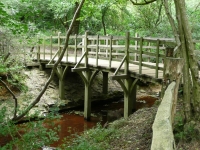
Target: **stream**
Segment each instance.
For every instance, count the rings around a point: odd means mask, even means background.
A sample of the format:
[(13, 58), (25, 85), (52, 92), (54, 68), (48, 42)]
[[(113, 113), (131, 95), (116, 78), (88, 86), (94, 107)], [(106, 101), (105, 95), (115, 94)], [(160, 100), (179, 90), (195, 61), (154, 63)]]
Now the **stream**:
[[(60, 139), (49, 146), (53, 147), (57, 147), (63, 143), (64, 138), (73, 139), (74, 135), (78, 135), (82, 133), (84, 131), (92, 128), (96, 126), (97, 123), (99, 123), (103, 126), (107, 121), (107, 112), (109, 111), (123, 109), (123, 105), (124, 105), (123, 99), (120, 99), (120, 100), (107, 103), (96, 102), (92, 103), (91, 117), (90, 121), (88, 121), (84, 120), (83, 113), (83, 107), (80, 107), (75, 109), (71, 111), (66, 111), (61, 113), (61, 118), (56, 120), (54, 120), (55, 125), (59, 125), (61, 129), (58, 133)], [(153, 96), (145, 95), (146, 96), (141, 96), (136, 102), (136, 110), (145, 107), (151, 107), (158, 98)], [(3, 137), (4, 138), (0, 138), (0, 146), (2, 146), (6, 144), (10, 139), (8, 136), (7, 138)]]
[[(88, 121), (84, 120), (83, 113), (83, 108), (76, 109), (74, 110), (70, 113), (63, 113), (61, 119), (57, 121), (56, 122), (57, 125), (60, 125), (61, 129), (59, 133), (59, 137), (60, 139), (58, 141), (51, 145), (52, 147), (56, 147), (62, 144), (62, 140), (66, 137), (68, 137), (71, 135), (76, 134), (80, 134), (84, 131), (92, 128), (96, 126), (97, 123), (99, 123), (103, 126), (107, 121), (107, 112), (111, 110), (119, 110), (121, 107), (123, 110), (124, 104), (123, 100), (118, 100), (120, 101), (116, 101), (105, 104), (97, 103), (93, 103), (91, 109), (92, 107), (91, 114), (92, 112), (90, 121)], [(158, 98), (146, 95), (147, 96), (143, 96), (139, 98), (141, 99), (137, 99), (136, 104), (136, 110), (145, 107), (151, 107)]]

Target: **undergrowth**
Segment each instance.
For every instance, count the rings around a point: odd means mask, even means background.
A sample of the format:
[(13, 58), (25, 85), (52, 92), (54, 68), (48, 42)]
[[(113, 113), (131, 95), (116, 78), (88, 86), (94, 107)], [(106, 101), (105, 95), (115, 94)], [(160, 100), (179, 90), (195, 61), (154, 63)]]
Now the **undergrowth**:
[(195, 122), (192, 121), (188, 123), (185, 123), (184, 120), (183, 115), (182, 115), (179, 113), (178, 113), (175, 118), (174, 131), (174, 136), (177, 143), (180, 142), (191, 142), (193, 140), (198, 140), (199, 138), (199, 136), (196, 131), (195, 126)]
[[(44, 122), (43, 120), (31, 121), (30, 120), (26, 123), (20, 124), (16, 124), (8, 118), (4, 117), (6, 116), (6, 107), (4, 107), (4, 108), (0, 110), (0, 138), (7, 138), (7, 140), (5, 144), (1, 145), (1, 150), (16, 149), (38, 149), (43, 147), (43, 146), (51, 144), (59, 139), (58, 134), (59, 129), (60, 131), (60, 127), (55, 125), (53, 121), (54, 120), (59, 118), (60, 116), (55, 112), (49, 113)], [(38, 114), (33, 114), (32, 119), (33, 117)]]
[(110, 143), (114, 138), (118, 138), (120, 135), (120, 133), (118, 129), (126, 124), (128, 122), (124, 119), (120, 119), (111, 124), (110, 124), (109, 128), (106, 128), (104, 127), (99, 123), (93, 128), (84, 132), (82, 135), (71, 135), (76, 137), (72, 139), (74, 140), (65, 140), (62, 145), (58, 146), (60, 147), (56, 149), (59, 150), (106, 150), (112, 148), (110, 147)]

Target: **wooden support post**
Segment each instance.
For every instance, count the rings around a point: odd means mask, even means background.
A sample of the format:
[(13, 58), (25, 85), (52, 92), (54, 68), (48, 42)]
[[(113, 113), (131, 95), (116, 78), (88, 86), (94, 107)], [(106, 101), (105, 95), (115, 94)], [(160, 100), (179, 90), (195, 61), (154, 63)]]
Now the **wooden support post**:
[(84, 104), (84, 119), (86, 120), (90, 120), (91, 112), (91, 85), (93, 81), (95, 76), (96, 76), (99, 71), (96, 71), (92, 72), (91, 70), (83, 71), (75, 70), (71, 69), (74, 71), (78, 71), (77, 72), (80, 76), (84, 82), (85, 86)]
[(65, 66), (58, 66), (56, 72), (57, 75), (59, 79), (59, 98), (61, 99), (65, 99), (64, 94), (64, 78), (66, 73), (70, 71), (71, 67), (69, 66), (63, 67)]
[(91, 71), (85, 71), (85, 78), (87, 82), (85, 82), (85, 87), (84, 102), (84, 119), (86, 120), (90, 120), (91, 112), (91, 83), (89, 82), (91, 74)]
[(39, 68), (40, 71), (44, 70), (45, 66), (45, 64), (40, 63)]
[(108, 92), (108, 72), (102, 72), (103, 74), (103, 94), (107, 94)]
[(136, 82), (137, 82), (136, 78), (135, 80), (132, 78), (127, 78), (129, 79), (125, 79), (124, 83), (127, 90), (128, 91), (124, 92), (124, 118), (127, 119), (128, 117), (136, 107), (135, 108), (136, 100), (136, 93), (137, 87)]
[(57, 68), (59, 75), (59, 97), (60, 99), (64, 99), (64, 83), (63, 79), (64, 79), (63, 75), (64, 69), (62, 66), (60, 66)]

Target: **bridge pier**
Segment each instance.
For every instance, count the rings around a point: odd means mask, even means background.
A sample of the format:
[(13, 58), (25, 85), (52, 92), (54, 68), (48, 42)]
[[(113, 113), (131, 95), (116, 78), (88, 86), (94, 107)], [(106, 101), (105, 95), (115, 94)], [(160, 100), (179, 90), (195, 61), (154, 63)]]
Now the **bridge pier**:
[(63, 67), (64, 66), (61, 66), (57, 67), (56, 73), (59, 79), (59, 98), (61, 99), (65, 99), (64, 94), (64, 79), (65, 75), (69, 70), (70, 72), (71, 67), (67, 66)]
[(136, 99), (137, 83), (138, 79), (132, 78), (125, 75), (126, 76), (111, 76), (111, 79), (116, 80), (121, 86), (124, 92), (124, 117), (126, 120), (131, 113), (132, 115), (133, 110), (136, 109)]
[(106, 72), (102, 71), (103, 75), (103, 87), (102, 92), (103, 90), (103, 94), (107, 94), (108, 92), (108, 72)]
[(99, 71), (92, 71), (86, 68), (72, 68), (72, 72), (77, 72), (79, 74), (83, 81), (85, 85), (84, 100), (84, 119), (86, 120), (90, 120), (91, 114), (91, 85), (95, 77)]

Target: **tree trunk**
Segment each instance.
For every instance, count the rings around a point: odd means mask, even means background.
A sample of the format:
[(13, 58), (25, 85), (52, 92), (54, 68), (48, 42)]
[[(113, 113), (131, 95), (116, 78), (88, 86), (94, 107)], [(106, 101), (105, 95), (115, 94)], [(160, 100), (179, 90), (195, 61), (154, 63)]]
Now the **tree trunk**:
[(199, 94), (200, 90), (199, 75), (198, 64), (197, 60), (195, 56), (194, 49), (194, 45), (192, 37), (191, 29), (189, 24), (189, 20), (188, 20), (186, 12), (185, 1), (183, 0), (174, 0), (178, 2), (175, 2), (180, 11), (181, 16), (180, 16), (182, 28), (184, 35), (184, 40), (186, 48), (187, 55), (189, 63), (189, 68), (190, 68), (192, 84), (191, 93), (192, 106), (194, 114), (195, 117), (199, 117), (200, 109), (200, 99)]
[(176, 9), (176, 17), (178, 24), (178, 26), (176, 26), (175, 21), (174, 21), (172, 16), (169, 12), (168, 5), (168, 0), (164, 0), (165, 10), (168, 17), (170, 23), (174, 32), (174, 35), (178, 46), (180, 43), (180, 53), (184, 60), (183, 77), (183, 99), (184, 107), (185, 121), (188, 122), (192, 119), (195, 119), (192, 117), (199, 117), (200, 105), (199, 90), (200, 92), (199, 75), (197, 61), (194, 52), (194, 47), (191, 30), (187, 16), (186, 12), (185, 1), (183, 0), (174, 0), (175, 5)]
[(180, 49), (181, 57), (183, 57), (184, 61), (183, 74), (183, 97), (184, 111), (186, 122), (191, 120), (191, 98), (190, 91), (191, 93), (190, 82), (191, 84), (189, 69), (190, 68), (189, 63), (188, 52), (185, 41), (185, 34), (183, 29), (181, 16), (183, 15), (180, 10), (178, 3), (178, 1), (175, 1), (176, 10), (176, 14), (178, 25), (179, 38), (181, 43)]
[[(80, 16), (80, 12), (78, 12), (76, 20), (75, 20), (74, 25), (72, 29), (72, 34), (74, 35), (79, 33), (80, 20), (77, 20)], [(79, 5), (79, 3), (77, 2), (75, 2), (74, 13), (75, 13)]]

